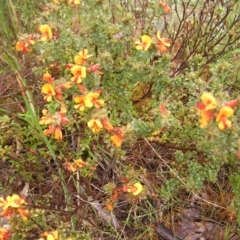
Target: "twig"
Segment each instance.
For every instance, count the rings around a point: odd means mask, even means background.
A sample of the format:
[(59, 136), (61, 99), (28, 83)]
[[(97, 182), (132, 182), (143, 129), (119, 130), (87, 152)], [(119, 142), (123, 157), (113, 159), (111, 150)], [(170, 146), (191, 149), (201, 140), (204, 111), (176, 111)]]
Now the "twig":
[(174, 235), (176, 234), (174, 234), (167, 228), (163, 225), (161, 224), (157, 224), (157, 227), (156, 225), (155, 230), (160, 236), (162, 238), (165, 240), (182, 240), (178, 237)]
[(87, 201), (83, 199), (77, 195), (73, 194), (76, 198), (86, 203), (90, 204), (93, 208), (97, 210), (98, 216), (103, 220), (109, 224), (117, 230), (121, 232), (122, 235), (123, 233), (124, 238), (127, 239), (126, 234), (124, 230), (122, 225), (113, 213), (105, 210), (102, 208), (102, 204), (101, 204), (97, 201)]

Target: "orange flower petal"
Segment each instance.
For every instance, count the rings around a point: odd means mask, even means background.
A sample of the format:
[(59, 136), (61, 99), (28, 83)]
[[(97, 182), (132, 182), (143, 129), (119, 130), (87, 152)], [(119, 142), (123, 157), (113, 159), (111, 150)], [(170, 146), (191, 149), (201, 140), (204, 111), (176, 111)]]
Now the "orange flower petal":
[(112, 145), (117, 148), (120, 148), (122, 144), (123, 140), (123, 137), (122, 137), (118, 135), (115, 135), (111, 136)]
[(113, 126), (109, 121), (107, 117), (105, 117), (101, 119), (101, 122), (103, 126), (106, 130), (110, 132), (111, 131), (113, 130)]
[(58, 126), (55, 128), (54, 137), (55, 139), (60, 140), (61, 140), (63, 136), (62, 135), (62, 131), (60, 126)]

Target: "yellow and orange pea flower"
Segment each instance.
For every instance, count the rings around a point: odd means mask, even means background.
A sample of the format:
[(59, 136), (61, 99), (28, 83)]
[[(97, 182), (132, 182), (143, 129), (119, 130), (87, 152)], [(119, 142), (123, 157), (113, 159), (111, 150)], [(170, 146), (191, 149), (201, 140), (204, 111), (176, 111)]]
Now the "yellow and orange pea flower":
[(157, 40), (156, 46), (158, 50), (160, 53), (164, 53), (168, 51), (170, 46), (171, 46), (171, 40), (166, 38), (161, 38), (160, 35), (160, 31), (157, 31), (157, 36), (156, 34)]
[(43, 116), (44, 117), (40, 118), (39, 123), (41, 125), (48, 125), (54, 122), (54, 116), (49, 114), (48, 113), (47, 109), (43, 109), (42, 112)]
[(68, 0), (68, 4), (79, 5), (81, 2), (81, 0)]
[(80, 96), (74, 97), (74, 102), (78, 104), (74, 105), (74, 109), (81, 111), (84, 111), (86, 107), (88, 108), (92, 108), (93, 105), (92, 102), (87, 99), (86, 96), (82, 95)]
[(65, 116), (67, 110), (66, 109), (64, 106), (62, 106), (60, 111), (52, 115), (47, 113), (47, 110), (45, 109), (42, 111), (44, 116), (39, 120), (39, 124), (42, 125), (48, 125), (48, 129), (45, 129), (44, 131), (44, 135), (48, 136), (54, 134), (54, 138), (57, 140), (61, 140), (63, 136), (62, 135), (62, 131), (61, 129), (62, 125), (66, 125), (70, 122), (68, 118), (66, 117)]
[(147, 35), (143, 35), (142, 37), (141, 35), (141, 41), (135, 41), (135, 46), (137, 50), (142, 50), (147, 51), (151, 45), (152, 41), (151, 37)]
[(89, 92), (86, 96), (86, 98), (90, 99), (92, 103), (95, 108), (99, 108), (103, 106), (104, 106), (104, 100), (101, 100), (97, 98), (101, 95), (100, 94), (99, 92)]
[(52, 31), (49, 25), (45, 24), (40, 26), (36, 29), (43, 35), (40, 36), (40, 40), (42, 41), (46, 41), (52, 39), (53, 36)]
[(63, 138), (61, 126), (53, 124), (52, 124), (47, 127), (49, 128), (44, 130), (44, 135), (48, 136), (53, 135), (54, 135), (54, 139), (59, 140), (61, 140)]
[(111, 130), (112, 133), (117, 135), (121, 137), (124, 137), (125, 133), (125, 132), (122, 128), (118, 127), (114, 127), (112, 131)]
[(39, 240), (46, 240), (44, 239), (49, 240), (59, 240), (59, 235), (57, 230), (53, 231), (47, 231), (41, 234), (41, 236), (45, 237), (47, 238), (39, 238)]
[(101, 121), (97, 119), (91, 119), (87, 124), (90, 129), (91, 129), (93, 133), (97, 133), (100, 132), (103, 127)]
[(202, 128), (206, 128), (207, 126), (213, 118), (214, 116), (214, 112), (211, 110), (202, 110), (204, 111), (200, 111), (200, 117), (201, 117), (199, 121), (201, 129)]
[(216, 100), (211, 93), (207, 92), (206, 92), (202, 94), (201, 98), (202, 102), (198, 103), (197, 102), (197, 107), (200, 111), (201, 118), (200, 119), (200, 126), (201, 128), (205, 128), (213, 118), (215, 115), (216, 117), (216, 121), (218, 124), (218, 129), (223, 130), (227, 128), (231, 128), (232, 124), (230, 120), (228, 118), (233, 116), (234, 112), (233, 108), (240, 104), (238, 99), (236, 99), (225, 103), (218, 113), (217, 114), (215, 110), (217, 107), (217, 102)]
[(208, 92), (204, 92), (201, 97), (202, 103), (198, 103), (197, 108), (198, 106), (199, 110), (211, 110), (216, 109), (217, 105), (217, 102), (215, 98), (212, 94)]
[(54, 89), (54, 86), (52, 85), (54, 81), (54, 79), (48, 72), (44, 74), (43, 75), (43, 81), (44, 79), (47, 83), (42, 86), (42, 94), (45, 94), (44, 99), (45, 101), (50, 102), (54, 96), (60, 101), (62, 101), (63, 97), (62, 90), (64, 89), (68, 89), (72, 87), (73, 83), (69, 81), (64, 83), (59, 83)]
[(13, 196), (7, 196), (7, 198), (5, 199), (1, 197), (0, 200), (0, 206), (4, 208), (2, 209), (5, 210), (9, 208), (17, 208), (21, 207), (21, 206), (26, 204), (26, 203), (25, 199), (21, 198), (19, 195), (15, 194), (11, 195)]
[(0, 227), (0, 240), (6, 240), (10, 239), (12, 235), (10, 231), (6, 229)]
[(199, 121), (201, 129), (202, 128), (206, 128), (213, 118), (214, 116), (214, 112), (210, 110), (205, 110), (207, 111), (200, 111), (200, 117)]
[(123, 129), (119, 127), (116, 127), (112, 129), (111, 132), (113, 134), (115, 134), (111, 136), (112, 145), (117, 148), (120, 148), (122, 144), (124, 137), (125, 133)]
[(20, 41), (16, 43), (16, 51), (20, 51), (23, 53), (21, 54), (26, 54), (27, 52), (31, 52), (32, 50), (31, 45), (32, 47), (35, 43), (35, 41), (34, 41), (32, 36), (31, 35), (28, 39)]
[(62, 106), (61, 109), (61, 111), (60, 111), (55, 114), (54, 115), (55, 119), (55, 123), (59, 125), (66, 125), (70, 123), (69, 119), (66, 117), (65, 116), (65, 115), (67, 111), (65, 106)]
[(44, 84), (42, 87), (42, 91), (41, 89), (42, 94), (46, 95), (44, 96), (44, 100), (48, 102), (52, 102), (51, 101), (54, 95), (55, 97), (56, 93), (52, 84), (48, 83)]
[(58, 87), (54, 87), (56, 88), (54, 89), (56, 93), (56, 99), (60, 101), (64, 100), (63, 99), (63, 95), (61, 86), (56, 86)]
[(83, 63), (83, 65), (87, 63), (87, 59), (91, 57), (93, 55), (88, 55), (88, 50), (85, 48), (81, 50), (78, 55), (75, 56), (74, 59), (75, 64), (80, 65), (82, 65)]
[(78, 160), (74, 160), (75, 165), (79, 168), (80, 168), (84, 167), (88, 165), (89, 164), (81, 159), (76, 159)]
[(113, 146), (117, 148), (120, 148), (122, 144), (123, 140), (123, 137), (122, 137), (118, 135), (112, 135), (110, 139), (111, 139), (112, 143)]
[(64, 89), (68, 89), (72, 87), (73, 86), (73, 82), (68, 81), (68, 82), (58, 84), (54, 89), (56, 94), (56, 98), (60, 101), (62, 101), (63, 97), (63, 95), (62, 90)]
[(48, 83), (50, 84), (54, 82), (54, 78), (47, 72), (43, 74), (43, 80), (44, 80)]
[(81, 83), (83, 78), (86, 78), (86, 68), (85, 66), (73, 65), (70, 70), (73, 75), (73, 77), (71, 79), (72, 82), (77, 82), (75, 83), (79, 84)]
[(164, 0), (160, 0), (159, 3), (159, 4), (162, 8), (165, 13), (171, 13), (171, 9), (168, 4), (166, 4)]
[(199, 102), (197, 103), (197, 107), (200, 111), (200, 115), (201, 117), (199, 121), (200, 123), (200, 127), (203, 128), (207, 127), (207, 126), (211, 120), (212, 120), (214, 116), (214, 111), (212, 110), (216, 109), (217, 105), (217, 101), (216, 100), (211, 93), (207, 92), (204, 92), (201, 97), (202, 102)]
[(20, 215), (25, 222), (28, 218), (29, 210), (24, 209), (20, 208), (17, 209), (17, 210)]
[(95, 64), (93, 65), (92, 65), (89, 67), (87, 69), (88, 72), (94, 72), (101, 75), (102, 74), (104, 73), (100, 71), (101, 69), (100, 64)]
[(74, 163), (69, 162), (65, 162), (63, 165), (65, 169), (71, 172), (75, 172), (79, 169), (89, 165), (89, 164), (81, 159), (76, 159), (78, 160), (74, 160)]
[(104, 129), (106, 129), (109, 133), (113, 134), (110, 139), (111, 139), (112, 145), (117, 148), (120, 148), (122, 144), (125, 133), (123, 129), (119, 127), (115, 127), (115, 129), (113, 126), (109, 121), (107, 117), (103, 117), (102, 119), (101, 117), (101, 123)]
[(80, 96), (74, 97), (74, 102), (77, 103), (74, 107), (76, 109), (80, 111), (84, 111), (85, 108), (92, 108), (93, 106), (97, 108), (98, 108), (104, 105), (104, 101), (103, 100), (99, 100), (98, 98), (100, 94), (101, 93), (95, 92), (90, 92), (88, 93)]
[(107, 117), (103, 117), (101, 120), (101, 122), (104, 128), (105, 129), (109, 132), (110, 132), (115, 128), (113, 126), (109, 121)]
[(22, 208), (25, 205), (27, 205), (26, 201), (18, 195), (16, 194), (11, 195), (13, 196), (7, 196), (7, 198), (5, 199), (1, 197), (0, 200), (0, 206), (1, 206), (3, 210), (0, 214), (1, 217), (7, 216), (11, 216), (19, 213), (23, 220), (27, 220), (27, 216), (29, 212), (29, 211)]
[(228, 118), (233, 116), (234, 111), (231, 107), (227, 106), (223, 106), (220, 110), (218, 114), (217, 113), (216, 121), (218, 124), (218, 126), (220, 130), (224, 130), (226, 128), (231, 128), (232, 124), (230, 120)]
[(68, 171), (72, 172), (76, 172), (78, 168), (77, 168), (76, 164), (69, 162), (65, 162), (63, 165), (64, 168)]
[(123, 191), (126, 192), (132, 193), (134, 196), (138, 195), (142, 192), (143, 188), (142, 184), (138, 182), (136, 183), (135, 183), (132, 185), (126, 184), (128, 185), (123, 186)]

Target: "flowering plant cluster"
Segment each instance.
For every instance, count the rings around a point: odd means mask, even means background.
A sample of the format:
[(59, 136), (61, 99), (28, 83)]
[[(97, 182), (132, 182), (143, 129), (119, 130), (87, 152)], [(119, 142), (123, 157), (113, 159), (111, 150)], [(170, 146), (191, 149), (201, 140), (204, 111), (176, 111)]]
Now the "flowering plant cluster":
[(47, 125), (48, 127), (49, 128), (44, 130), (44, 134), (47, 136), (54, 134), (54, 138), (58, 140), (62, 139), (62, 126), (68, 124), (69, 124), (69, 120), (66, 116), (65, 118), (66, 111), (67, 111), (65, 106), (62, 106), (60, 111), (55, 113), (56, 114), (49, 114), (47, 109), (44, 109), (42, 110), (43, 116), (39, 121), (40, 124), (43, 125)]
[[(69, 69), (71, 74), (73, 75), (68, 82), (52, 85), (54, 84), (54, 80), (48, 72), (43, 75), (43, 79), (48, 82), (42, 86), (42, 93), (44, 96), (45, 101), (50, 102), (54, 99), (63, 104), (65, 98), (63, 96), (63, 90), (72, 88), (74, 83), (80, 93), (80, 94), (73, 97), (74, 104), (74, 109), (80, 112), (84, 112), (88, 109), (94, 108), (98, 109), (104, 106), (104, 100), (99, 99), (102, 90), (89, 91), (84, 85), (83, 80), (87, 77), (87, 73), (102, 74), (100, 64), (94, 64), (87, 67), (88, 60), (92, 55), (88, 55), (88, 50), (84, 48), (74, 58), (74, 64), (67, 64), (65, 69)], [(108, 132), (112, 134), (111, 139), (113, 146), (120, 147), (123, 140), (124, 132), (123, 128), (116, 127), (114, 128), (107, 118), (108, 117), (102, 116), (100, 113), (99, 118), (96, 118), (97, 113), (95, 113), (93, 118), (87, 122), (87, 126), (91, 129), (93, 133), (98, 133), (104, 128)], [(43, 116), (40, 120), (40, 124), (48, 125), (49, 129), (44, 131), (44, 135), (50, 135), (54, 132), (54, 138), (58, 140), (62, 139), (61, 125), (70, 123), (66, 117), (64, 117), (67, 111), (65, 107), (61, 107), (61, 111), (53, 115), (48, 115), (46, 109), (43, 110)]]
[[(194, 194), (201, 190), (205, 183), (216, 181), (219, 170), (227, 163), (232, 166), (238, 161), (236, 151), (239, 146), (239, 128), (236, 123), (239, 112), (239, 98), (234, 89), (239, 84), (234, 80), (238, 78), (231, 70), (228, 64), (215, 62), (228, 47), (228, 43), (237, 36), (233, 33), (227, 40), (226, 49), (221, 35), (230, 26), (229, 32), (234, 30), (231, 20), (221, 21), (216, 29), (224, 29), (213, 34), (220, 37), (209, 42), (209, 29), (215, 30), (212, 19), (217, 22), (221, 14), (215, 18), (217, 10), (207, 15), (198, 0), (194, 6), (187, 0), (171, 9), (169, 0), (161, 0), (141, 5), (139, 1), (104, 1), (52, 0), (39, 6), (45, 10), (36, 21), (39, 26), (32, 26), (36, 33), (20, 39), (14, 48), (21, 53), (16, 56), (27, 62), (26, 66), (31, 65), (31, 60), (36, 58), (36, 65), (32, 66), (32, 74), (35, 81), (34, 91), (39, 90), (39, 96), (24, 96), (28, 112), (23, 116), (38, 134), (21, 138), (22, 146), (30, 149), (31, 162), (23, 156), (21, 167), (39, 163), (39, 156), (43, 154), (43, 162), (52, 174), (38, 173), (40, 177), (36, 181), (42, 186), (42, 181), (54, 182), (54, 190), (59, 193), (62, 203), (56, 203), (53, 198), (36, 201), (43, 203), (50, 201), (59, 209), (66, 209), (70, 214), (72, 229), (77, 229), (85, 220), (80, 217), (86, 205), (94, 201), (99, 202), (96, 214), (101, 219), (116, 214), (121, 219), (124, 214), (117, 214), (125, 211), (130, 219), (137, 221), (131, 214), (132, 208), (131, 203), (142, 205), (136, 213), (144, 212), (145, 217), (145, 199), (157, 198), (171, 201), (172, 197), (182, 189)], [(20, 205), (8, 204), (0, 199), (0, 206), (3, 206), (3, 216), (19, 215), (26, 221), (28, 211)], [(41, 227), (41, 240), (56, 240), (62, 238), (60, 231), (56, 230), (56, 223), (46, 218), (52, 225), (45, 231)], [(32, 86), (26, 86), (33, 79), (22, 77), (22, 81), (27, 83), (22, 89), (31, 92)], [(0, 238), (7, 239), (12, 233), (0, 228)], [(58, 173), (57, 181), (62, 184), (62, 189), (55, 189), (56, 173)], [(234, 100), (225, 103), (220, 96), (229, 96)], [(202, 21), (209, 22), (210, 27), (202, 25), (198, 28)], [(36, 105), (36, 111), (31, 111), (32, 102)], [(100, 207), (102, 203), (111, 213), (107, 212)], [(205, 89), (211, 89), (219, 98), (215, 98), (213, 94)], [(34, 115), (31, 123), (27, 114)], [(195, 10), (201, 11), (199, 20)], [(19, 76), (25, 76), (25, 71), (19, 72)], [(233, 87), (228, 88), (229, 82), (233, 83)], [(200, 115), (199, 124), (196, 112)], [(58, 215), (59, 221), (65, 221)], [(150, 13), (147, 18), (143, 13)], [(198, 103), (199, 94), (203, 93)], [(53, 161), (54, 167), (49, 169)], [(54, 192), (49, 190), (49, 196)], [(148, 205), (155, 201), (148, 201)], [(221, 72), (223, 68), (227, 73)], [(225, 150), (226, 146), (232, 146)]]
[(40, 35), (34, 35), (32, 34), (27, 37), (28, 38), (17, 42), (16, 45), (16, 49), (17, 51), (21, 51), (22, 54), (25, 54), (32, 51), (32, 46), (35, 45), (36, 42), (35, 41), (36, 39), (44, 42), (45, 41), (52, 39), (53, 37), (52, 31), (49, 25), (45, 24), (40, 26), (36, 29), (40, 32)]
[(89, 164), (81, 159), (76, 159), (78, 160), (74, 160), (74, 163), (68, 162), (66, 162), (63, 164), (64, 168), (71, 172), (75, 172), (79, 169), (89, 165)]
[(12, 235), (10, 230), (3, 228), (0, 227), (0, 240), (7, 240), (11, 238), (11, 234)]
[[(75, 87), (76, 86), (80, 93), (80, 94), (74, 96), (73, 100), (75, 104), (73, 108), (83, 113), (87, 109), (95, 108), (98, 109), (104, 106), (104, 100), (99, 99), (102, 90), (89, 91), (84, 85), (83, 81), (87, 76), (88, 73), (93, 73), (99, 75), (103, 74), (103, 73), (99, 64), (94, 64), (88, 65), (88, 59), (94, 55), (88, 54), (88, 50), (84, 47), (74, 58), (74, 64), (66, 64), (66, 69), (69, 70), (72, 76), (69, 80), (64, 82), (54, 79), (48, 71), (42, 75), (43, 81), (45, 82), (42, 87), (41, 92), (43, 94), (45, 102), (50, 103), (54, 100), (61, 105), (60, 111), (52, 114), (50, 114), (48, 109), (42, 109), (43, 116), (39, 121), (40, 124), (49, 127), (43, 131), (46, 136), (53, 135), (56, 140), (61, 140), (63, 137), (62, 130), (63, 126), (69, 124), (70, 120), (67, 116), (67, 110), (66, 103), (64, 102), (68, 95), (64, 95), (64, 91)], [(87, 122), (87, 126), (91, 129), (93, 133), (99, 133), (102, 129), (106, 129), (106, 131), (112, 135), (111, 140), (114, 147), (121, 147), (121, 146), (125, 132), (122, 128), (112, 126), (107, 117), (103, 116), (97, 118), (95, 113), (95, 117)], [(42, 41), (50, 41), (53, 37), (52, 31), (49, 25), (45, 24), (37, 28), (41, 35), (37, 37)], [(32, 36), (27, 39), (16, 44), (16, 49), (24, 54), (32, 50), (28, 46), (35, 44)], [(77, 168), (72, 166), (72, 169)]]
[[(25, 209), (27, 203), (24, 198), (23, 198), (16, 194), (11, 195), (13, 196), (7, 196), (6, 198), (0, 197), (0, 208), (1, 206), (0, 218), (7, 218), (9, 222), (10, 219), (11, 221), (11, 218), (21, 216), (21, 218), (25, 221), (27, 221), (28, 220), (29, 210)], [(11, 238), (12, 237), (12, 233), (9, 225), (8, 227), (0, 227), (0, 240), (7, 240)]]
[(218, 105), (217, 101), (211, 93), (207, 92), (206, 92), (202, 94), (201, 98), (202, 102), (198, 102), (197, 105), (198, 110), (199, 108), (201, 118), (199, 120), (201, 128), (205, 128), (214, 118), (217, 123), (220, 130), (223, 130), (227, 128), (231, 128), (232, 124), (229, 118), (233, 116), (234, 112), (234, 107), (238, 106), (239, 104), (238, 98), (229, 102), (224, 103), (223, 106), (221, 106), (220, 110), (217, 110)]
[(152, 39), (150, 36), (146, 35), (141, 36), (141, 41), (135, 41), (135, 46), (137, 50), (142, 50), (147, 51), (153, 42), (154, 42), (157, 49), (161, 54), (164, 53), (168, 52), (169, 48), (171, 45), (171, 39), (167, 38), (161, 38), (160, 33), (160, 31), (157, 31), (157, 33)]
[(10, 217), (14, 216), (19, 215), (21, 216), (23, 220), (27, 220), (27, 217), (29, 213), (29, 211), (24, 208), (27, 204), (24, 198), (23, 198), (16, 194), (11, 195), (13, 196), (7, 196), (5, 200), (2, 196), (0, 199), (0, 207), (2, 207), (2, 211), (0, 214), (1, 217)]

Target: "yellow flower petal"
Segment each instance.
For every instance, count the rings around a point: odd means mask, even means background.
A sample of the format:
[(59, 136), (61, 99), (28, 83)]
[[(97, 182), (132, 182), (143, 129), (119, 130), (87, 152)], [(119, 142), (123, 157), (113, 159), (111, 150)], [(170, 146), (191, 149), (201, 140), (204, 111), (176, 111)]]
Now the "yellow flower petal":
[(63, 165), (65, 169), (72, 172), (76, 172), (77, 168), (76, 165), (70, 162), (65, 162)]
[(206, 105), (206, 106), (205, 110), (209, 110), (214, 109), (217, 107), (217, 102), (216, 100), (211, 93), (207, 92), (204, 92), (201, 97), (201, 99), (204, 105)]
[(144, 43), (143, 51), (144, 49), (145, 51), (149, 49), (148, 48), (151, 46), (152, 41), (151, 37), (148, 36), (148, 35), (144, 35), (141, 37), (142, 43)]
[(70, 4), (79, 5), (81, 1), (82, 0), (68, 0), (69, 5)]
[(143, 189), (143, 185), (142, 187), (141, 183), (138, 182), (134, 184), (133, 187), (135, 188), (133, 192), (132, 193), (133, 195), (137, 195), (141, 193)]
[(224, 130), (226, 128), (231, 128), (232, 124), (230, 120), (227, 118), (233, 116), (234, 112), (234, 111), (231, 107), (225, 106), (221, 108), (216, 118), (216, 122), (218, 122), (218, 126), (220, 130)]
[(225, 121), (221, 121), (218, 123), (218, 127), (220, 130), (224, 130), (226, 128), (231, 128), (232, 124), (231, 121), (226, 119)]
[(135, 41), (135, 46), (137, 50), (143, 50), (147, 51), (148, 49), (151, 45), (152, 41), (151, 37), (147, 36), (149, 35), (144, 35), (142, 36), (141, 37), (141, 42), (139, 41)]
[(76, 159), (78, 160), (74, 160), (75, 163), (77, 167), (81, 168), (89, 164), (81, 159)]
[(78, 84), (82, 82), (82, 78), (86, 78), (86, 67), (77, 65), (73, 65), (75, 66), (71, 67), (71, 73), (75, 76), (71, 78), (71, 81), (77, 82)]
[(47, 83), (43, 85), (42, 88), (42, 93), (44, 94), (48, 94), (55, 95), (56, 94), (54, 89), (52, 85), (48, 83)]
[(74, 61), (75, 63), (79, 65), (84, 64), (88, 61), (86, 60), (92, 56), (93, 55), (88, 55), (88, 51), (85, 47), (82, 51), (81, 50), (77, 56), (75, 56)]
[(49, 25), (45, 24), (40, 26), (39, 25), (38, 29), (42, 34), (41, 38), (39, 39), (42, 41), (46, 41), (50, 39), (52, 39), (52, 31)]
[(233, 116), (234, 112), (235, 111), (231, 108), (227, 106), (225, 106), (221, 108), (216, 118), (216, 122), (219, 122), (220, 120), (223, 116), (225, 117), (229, 117)]
[(96, 119), (92, 119), (87, 123), (88, 127), (92, 130), (92, 132), (96, 133), (100, 132), (100, 131), (103, 127), (101, 121)]

